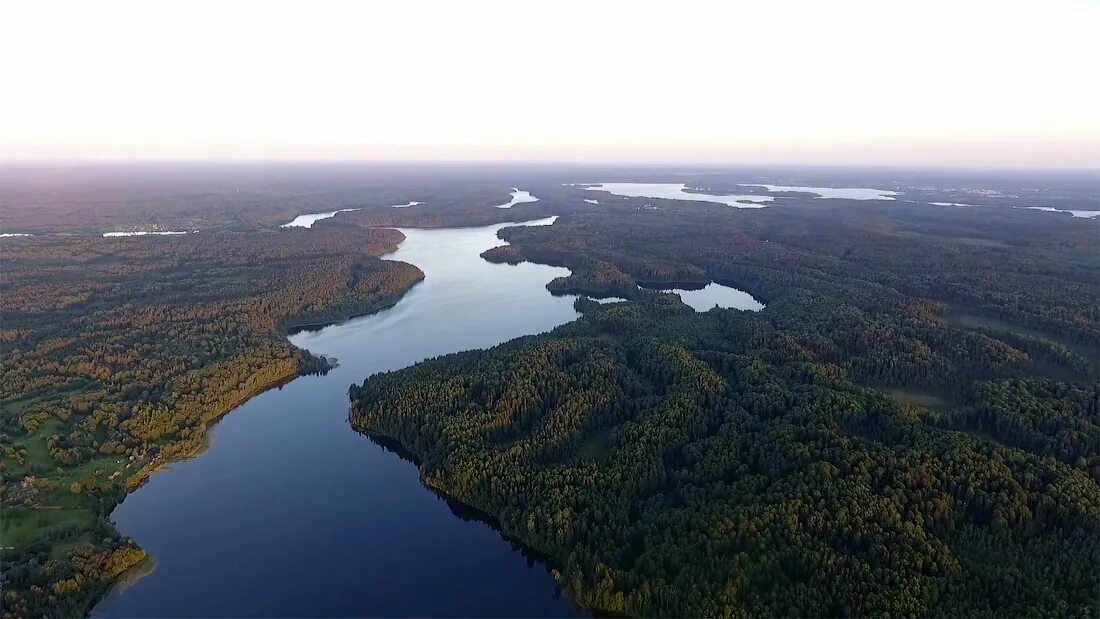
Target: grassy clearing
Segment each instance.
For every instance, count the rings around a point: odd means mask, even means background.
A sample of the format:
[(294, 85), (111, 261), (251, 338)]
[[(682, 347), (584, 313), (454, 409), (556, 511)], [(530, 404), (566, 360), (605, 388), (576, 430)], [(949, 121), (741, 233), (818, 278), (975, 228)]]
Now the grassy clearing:
[(3, 510), (2, 524), (0, 524), (0, 545), (7, 547), (17, 547), (42, 536), (59, 535), (68, 530), (76, 531), (89, 528), (94, 524), (96, 517), (93, 511), (87, 508), (47, 507), (33, 507), (29, 508), (11, 508)]
[(0, 402), (0, 406), (6, 414), (18, 415), (28, 408), (36, 404), (46, 401), (60, 400), (66, 398), (72, 397), (89, 391), (95, 386), (91, 384), (87, 384), (59, 391), (51, 390), (44, 390), (37, 393), (22, 396), (17, 398), (13, 398)]

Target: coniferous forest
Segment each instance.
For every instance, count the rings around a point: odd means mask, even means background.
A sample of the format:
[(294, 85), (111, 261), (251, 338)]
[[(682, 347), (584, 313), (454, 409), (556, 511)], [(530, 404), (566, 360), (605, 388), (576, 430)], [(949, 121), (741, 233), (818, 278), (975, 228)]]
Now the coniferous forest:
[[(766, 208), (738, 209), (723, 203), (614, 196), (572, 183), (595, 175), (553, 170), (505, 178), (449, 169), (394, 180), (386, 169), (353, 183), (343, 170), (269, 197), (267, 172), (250, 187), (153, 199), (110, 178), (60, 193), (55, 208), (34, 203), (42, 179), (16, 180), (0, 224), (19, 216), (36, 236), (3, 238), (0, 265), (0, 401), (2, 610), (5, 616), (85, 616), (124, 573), (138, 570), (150, 555), (115, 529), (110, 514), (123, 498), (172, 461), (200, 454), (215, 421), (254, 395), (305, 374), (328, 371), (335, 361), (290, 345), (287, 333), (386, 309), (426, 275), (415, 265), (384, 258), (404, 237), (388, 226), (461, 227), (559, 217), (553, 225), (502, 228), (501, 245), (480, 255), (503, 270), (524, 262), (566, 267), (570, 274), (545, 283), (550, 294), (575, 296), (580, 317), (554, 330), (372, 376), (350, 388), (350, 427), (413, 457), (426, 486), (483, 514), (509, 539), (545, 558), (563, 592), (587, 612), (648, 616), (1099, 616), (1100, 606), (1100, 221), (1029, 208), (1098, 208), (1088, 186), (1045, 190), (1023, 202), (1024, 185), (1009, 175), (966, 179), (985, 193), (952, 189), (964, 181), (895, 172), (835, 172), (802, 182), (892, 187), (898, 200), (821, 199), (795, 191), (776, 192)], [(697, 311), (663, 288), (700, 288), (712, 282), (745, 291), (764, 308)], [(688, 191), (762, 194), (744, 175), (700, 174)], [(189, 235), (104, 238), (97, 233), (132, 221), (143, 229), (198, 229)], [(302, 212), (354, 208), (307, 230), (275, 227)], [(540, 200), (498, 209), (517, 184)], [(192, 188), (198, 171), (171, 182)], [(653, 182), (689, 180), (654, 173)]]
[[(760, 211), (601, 197), (600, 211), (561, 218), (553, 227), (505, 229), (510, 246), (485, 252), (486, 259), (512, 263), (528, 260), (570, 267), (573, 275), (549, 283), (552, 292), (628, 298), (614, 304), (578, 299), (583, 318), (548, 333), (489, 349), (442, 357), (403, 371), (373, 376), (351, 390), (355, 428), (400, 445), (419, 462), (423, 483), (492, 516), (506, 535), (552, 558), (555, 577), (581, 606), (612, 614), (667, 616), (1094, 616), (1100, 613), (1100, 387), (1100, 252), (1097, 221), (1037, 221), (1028, 212), (922, 208), (834, 200)], [(669, 294), (638, 287), (637, 282), (713, 282), (738, 287), (768, 305), (759, 313), (719, 308), (697, 313)]]

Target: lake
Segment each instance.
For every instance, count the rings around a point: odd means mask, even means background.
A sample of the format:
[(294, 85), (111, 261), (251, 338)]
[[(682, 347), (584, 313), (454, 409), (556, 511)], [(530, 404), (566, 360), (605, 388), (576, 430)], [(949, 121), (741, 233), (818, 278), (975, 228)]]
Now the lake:
[[(584, 187), (590, 191), (603, 191), (616, 195), (627, 197), (639, 197), (684, 200), (719, 203), (738, 208), (763, 208), (766, 202), (774, 200), (772, 196), (751, 194), (737, 195), (717, 195), (685, 191), (688, 185), (681, 183), (601, 183)], [(742, 201), (752, 201), (751, 205)]]
[(705, 312), (715, 307), (753, 311), (762, 310), (765, 306), (748, 293), (732, 287), (710, 282), (704, 286), (696, 287), (663, 287), (652, 284), (645, 284), (645, 287), (679, 295), (682, 302), (699, 312)]
[(358, 208), (349, 208), (347, 209), (340, 209), (328, 212), (305, 214), (297, 216), (294, 220), (279, 226), (283, 228), (300, 227), (311, 228), (316, 221), (333, 217), (337, 214), (343, 212), (350, 212), (362, 210)]
[(149, 235), (158, 236), (166, 236), (185, 235), (189, 233), (185, 231), (132, 231), (128, 232), (122, 231), (117, 231), (113, 232), (107, 232), (102, 234), (103, 237), (117, 237), (140, 236), (145, 236)]
[[(521, 335), (542, 332), (576, 318), (572, 297), (552, 297), (543, 286), (569, 270), (527, 263), (512, 266), (487, 263), (478, 254), (503, 243), (496, 237), (497, 227), (431, 230), (403, 229), (406, 239), (390, 257), (420, 266), (426, 277), (390, 310), (290, 337), (294, 345), (338, 359), (340, 366), (323, 376), (304, 376), (252, 399), (218, 422), (208, 451), (155, 475), (111, 514), (122, 533), (133, 537), (158, 562), (152, 573), (97, 605), (93, 617), (230, 616), (577, 616), (572, 601), (560, 597), (546, 566), (527, 557), (491, 527), (462, 513), (421, 485), (415, 466), (353, 431), (348, 422), (348, 387), (373, 373), (402, 368), (432, 356), (498, 344)], [(552, 218), (530, 224), (550, 225)]]
[(895, 196), (899, 195), (899, 192), (870, 188), (845, 188), (798, 186), (789, 186), (748, 183), (744, 183), (743, 186), (762, 187), (771, 192), (798, 192), (815, 194), (821, 198), (861, 200), (895, 200)]
[(514, 187), (511, 192), (511, 198), (509, 202), (501, 205), (496, 205), (496, 208), (506, 209), (518, 204), (534, 202), (538, 201), (538, 198), (531, 195), (528, 191), (520, 190)]
[(1100, 210), (1083, 210), (1061, 209), (1050, 207), (1044, 207), (1033, 206), (1029, 207), (1016, 207), (1032, 210), (1037, 210), (1047, 212), (1071, 214), (1070, 215), (1075, 218), (1091, 218), (1100, 217)]
[[(602, 183), (585, 186), (585, 190), (602, 191), (626, 197), (643, 197), (720, 203), (739, 208), (763, 208), (776, 197), (765, 194), (723, 194), (719, 195), (687, 189), (687, 185), (680, 183)], [(769, 192), (796, 192), (811, 193), (821, 198), (839, 198), (859, 200), (894, 200), (898, 192), (869, 188), (842, 188), (772, 185), (753, 183), (741, 183), (741, 187), (749, 188), (756, 187), (764, 188)]]

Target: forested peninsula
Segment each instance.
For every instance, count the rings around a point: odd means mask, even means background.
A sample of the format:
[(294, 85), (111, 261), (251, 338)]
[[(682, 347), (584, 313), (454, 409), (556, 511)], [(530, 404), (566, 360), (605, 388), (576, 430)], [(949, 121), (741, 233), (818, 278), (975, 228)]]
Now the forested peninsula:
[[(993, 209), (937, 209), (835, 200), (745, 211), (663, 201), (601, 199), (601, 209), (564, 216), (551, 228), (508, 228), (502, 233), (513, 245), (484, 254), (503, 263), (529, 260), (571, 267), (573, 275), (549, 283), (551, 291), (630, 299), (604, 305), (581, 298), (582, 318), (548, 333), (492, 348), (442, 357), (401, 371), (373, 376), (351, 390), (354, 428), (396, 442), (419, 461), (423, 483), (492, 516), (506, 535), (548, 556), (565, 591), (586, 609), (640, 616), (1094, 616), (1100, 613), (1100, 434), (1097, 362), (1100, 358), (1100, 290), (1095, 261), (1100, 222), (1035, 219), (1035, 213)], [(636, 282), (720, 282), (745, 290), (768, 305), (759, 313), (720, 308), (696, 313), (672, 295), (639, 288)]]
[(322, 226), (314, 230), (261, 230), (248, 233), (219, 232), (165, 237), (124, 237), (56, 236), (4, 239), (4, 259), (0, 267), (0, 324), (3, 464), (2, 513), (4, 608), (5, 616), (84, 616), (120, 574), (144, 560), (147, 553), (116, 532), (109, 518), (110, 511), (157, 468), (202, 449), (208, 425), (254, 395), (305, 373), (325, 371), (332, 362), (291, 346), (284, 334), (295, 326), (336, 321), (388, 307), (424, 276), (416, 266), (376, 257), (394, 249), (403, 237), (399, 231), (351, 226)]

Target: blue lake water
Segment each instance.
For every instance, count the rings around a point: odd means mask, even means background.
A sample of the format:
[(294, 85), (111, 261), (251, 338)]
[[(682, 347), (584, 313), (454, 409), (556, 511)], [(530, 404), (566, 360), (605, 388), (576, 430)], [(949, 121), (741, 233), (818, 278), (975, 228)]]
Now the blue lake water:
[(427, 277), (388, 311), (291, 337), (293, 344), (337, 359), (341, 365), (324, 376), (306, 376), (252, 399), (218, 423), (208, 452), (155, 475), (111, 514), (123, 534), (131, 536), (156, 558), (155, 571), (97, 605), (93, 617), (232, 616), (569, 616), (579, 614), (571, 602), (561, 597), (545, 565), (530, 559), (487, 524), (466, 518), (420, 484), (416, 467), (353, 431), (348, 424), (348, 386), (373, 373), (402, 368), (431, 356), (494, 345), (521, 335), (542, 332), (574, 319), (573, 297), (552, 297), (543, 286), (568, 270), (527, 263), (513, 266), (487, 263), (478, 254), (501, 243), (494, 227), (403, 231), (407, 238), (390, 258), (417, 264)]

